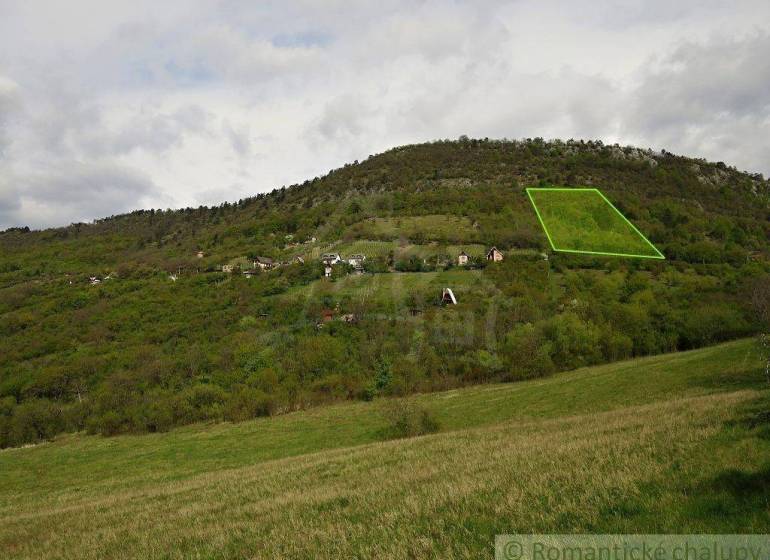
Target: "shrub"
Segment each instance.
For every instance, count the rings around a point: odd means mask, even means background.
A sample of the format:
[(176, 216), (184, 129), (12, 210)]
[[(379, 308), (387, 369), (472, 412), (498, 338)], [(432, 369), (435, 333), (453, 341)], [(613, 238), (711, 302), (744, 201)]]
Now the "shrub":
[(382, 432), (382, 439), (395, 439), (413, 437), (430, 434), (439, 431), (440, 425), (438, 421), (430, 411), (414, 403), (404, 399), (389, 401), (383, 408), (383, 415), (386, 421), (386, 425)]
[(273, 397), (261, 390), (245, 386), (239, 386), (235, 388), (225, 404), (224, 413), (225, 419), (234, 422), (242, 421), (262, 416), (269, 416), (275, 411), (275, 401)]

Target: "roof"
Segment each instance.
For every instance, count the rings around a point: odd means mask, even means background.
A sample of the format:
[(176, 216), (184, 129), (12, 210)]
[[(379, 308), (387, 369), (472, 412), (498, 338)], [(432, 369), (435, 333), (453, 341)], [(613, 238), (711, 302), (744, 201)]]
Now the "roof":
[(453, 292), (451, 288), (444, 288), (443, 292), (442, 293), (442, 299), (446, 299), (446, 296), (449, 296), (453, 304), (457, 305), (457, 301)]
[(463, 252), (460, 252), (458, 256), (464, 256), (468, 257), (469, 256), (465, 251), (461, 251)]
[(274, 261), (271, 258), (258, 256), (255, 259), (255, 261), (264, 264), (273, 264)]
[(487, 255), (488, 255), (494, 252), (497, 252), (501, 254), (503, 253), (497, 249), (497, 248), (493, 246), (487, 253)]

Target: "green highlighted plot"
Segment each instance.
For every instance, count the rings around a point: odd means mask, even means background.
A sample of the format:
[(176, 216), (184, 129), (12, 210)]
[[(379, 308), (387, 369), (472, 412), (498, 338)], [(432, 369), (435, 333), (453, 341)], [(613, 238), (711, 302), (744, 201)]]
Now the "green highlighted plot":
[(564, 252), (640, 258), (665, 259), (664, 255), (596, 188), (528, 188), (527, 193), (554, 252)]

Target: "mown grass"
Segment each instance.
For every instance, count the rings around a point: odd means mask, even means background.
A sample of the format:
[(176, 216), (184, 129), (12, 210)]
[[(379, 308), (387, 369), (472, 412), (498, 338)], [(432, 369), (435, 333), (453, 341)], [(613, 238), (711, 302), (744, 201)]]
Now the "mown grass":
[(528, 192), (534, 203), (545, 227), (555, 250), (613, 253), (654, 257), (659, 256), (655, 249), (594, 189), (546, 190), (530, 189)]
[(578, 370), (535, 381), (486, 386), (410, 398), (437, 418), (443, 432), (432, 436), (387, 442), (378, 441), (387, 421), (380, 402), (339, 405), (235, 425), (194, 426), (164, 434), (109, 439), (80, 435), (64, 437), (49, 444), (0, 452), (0, 556), (14, 558), (186, 558), (330, 558), (334, 557), (461, 558), (491, 557), (493, 534), (506, 532), (766, 532), (770, 527), (770, 426), (763, 412), (770, 404), (752, 341), (739, 341), (700, 350)]

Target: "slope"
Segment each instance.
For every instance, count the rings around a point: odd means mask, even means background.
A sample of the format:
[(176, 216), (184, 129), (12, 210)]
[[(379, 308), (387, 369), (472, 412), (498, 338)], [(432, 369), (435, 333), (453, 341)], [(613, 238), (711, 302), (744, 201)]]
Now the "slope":
[(386, 424), (379, 402), (336, 406), (235, 425), (195, 426), (159, 435), (110, 439), (80, 435), (63, 437), (50, 444), (0, 452), (0, 549), (9, 557), (180, 557), (223, 558), (250, 556), (316, 558), (383, 555), (392, 558), (477, 557), (490, 554), (493, 535), (498, 532), (558, 531), (637, 532), (766, 532), (770, 526), (767, 507), (769, 439), (765, 409), (770, 404), (752, 342), (739, 341), (705, 349), (584, 369), (546, 379), (414, 397), (408, 400), (435, 415), (443, 434), (379, 443)]

